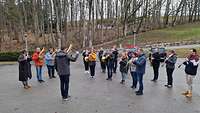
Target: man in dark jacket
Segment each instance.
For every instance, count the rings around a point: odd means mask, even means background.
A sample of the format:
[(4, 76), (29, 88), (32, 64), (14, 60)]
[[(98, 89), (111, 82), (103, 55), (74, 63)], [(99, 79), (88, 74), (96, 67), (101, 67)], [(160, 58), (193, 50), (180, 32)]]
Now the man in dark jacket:
[(143, 75), (145, 74), (146, 66), (146, 57), (143, 51), (143, 49), (138, 49), (137, 55), (138, 54), (139, 55), (137, 60), (133, 61), (133, 64), (137, 65), (136, 66), (136, 71), (138, 80), (137, 80), (139, 83), (139, 89), (140, 90), (136, 91), (136, 95), (143, 95)]
[(192, 90), (193, 80), (197, 74), (197, 72), (200, 60), (199, 59), (199, 54), (198, 56), (197, 51), (196, 49), (192, 49), (191, 52), (191, 54), (187, 57), (185, 62), (183, 64), (185, 65), (186, 81), (186, 82), (188, 86), (188, 90), (185, 92), (181, 94), (185, 95), (187, 97), (192, 97)]
[(152, 54), (151, 61), (153, 67), (154, 75), (154, 79), (153, 77), (152, 81), (155, 81), (153, 82), (157, 81), (159, 74), (160, 60), (160, 55), (158, 50), (156, 47), (155, 53)]
[(24, 89), (28, 89), (32, 87), (28, 85), (28, 79), (31, 79), (32, 77), (31, 67), (30, 60), (31, 62), (31, 57), (28, 55), (26, 50), (22, 50), (20, 53), (20, 56), (18, 57), (19, 67), (19, 81), (21, 81), (23, 83), (24, 87)]
[(55, 67), (58, 74), (60, 78), (60, 85), (61, 93), (63, 100), (68, 100), (70, 96), (68, 94), (69, 85), (70, 69), (70, 61), (75, 62), (77, 60), (79, 53), (80, 52), (76, 52), (75, 57), (74, 57), (71, 55), (70, 55), (63, 50), (66, 48), (62, 47), (61, 50), (62, 51), (60, 51), (56, 54), (55, 63)]

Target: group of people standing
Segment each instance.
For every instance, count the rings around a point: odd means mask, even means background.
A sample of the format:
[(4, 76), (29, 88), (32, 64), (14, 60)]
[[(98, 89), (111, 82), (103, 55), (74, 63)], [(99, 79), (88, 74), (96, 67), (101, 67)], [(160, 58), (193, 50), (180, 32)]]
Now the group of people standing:
[[(146, 68), (147, 58), (143, 50), (144, 49), (139, 48), (135, 51), (126, 51), (126, 50), (121, 53), (120, 54), (116, 47), (115, 45), (113, 48), (109, 50), (105, 50), (102, 48), (99, 50), (98, 55), (102, 72), (102, 73), (106, 73), (106, 70), (108, 76), (106, 80), (108, 80), (112, 81), (112, 77), (113, 73), (116, 73), (118, 63), (119, 65), (119, 70), (121, 74), (121, 84), (124, 84), (126, 79), (127, 79), (129, 73), (129, 71), (132, 79), (132, 83), (131, 88), (136, 89), (138, 85), (137, 85), (139, 82), (139, 87), (137, 91), (136, 90), (136, 95), (143, 95), (143, 77), (145, 73)], [(172, 88), (173, 86), (173, 73), (176, 67), (177, 57), (177, 53), (173, 50), (169, 50), (168, 54), (167, 52), (165, 58), (162, 58), (163, 55), (160, 54), (158, 48), (157, 48), (154, 53), (153, 52), (149, 58), (150, 64), (153, 68), (154, 76), (152, 80), (151, 81), (155, 82), (158, 80), (159, 76), (159, 68), (164, 66), (165, 64), (167, 76), (167, 82), (164, 86), (168, 88)], [(181, 63), (185, 65), (186, 81), (187, 85), (188, 83), (188, 90), (182, 94), (186, 96), (187, 97), (192, 97), (192, 83), (193, 79), (197, 73), (197, 70), (199, 62), (199, 56), (197, 53), (196, 49), (191, 49), (191, 52), (183, 63)], [(96, 54), (97, 53), (93, 51), (95, 50), (90, 50), (90, 51), (86, 49), (83, 53), (83, 60), (85, 68), (85, 73), (91, 73), (92, 78), (95, 74), (95, 69), (96, 61), (94, 64), (90, 57), (91, 57), (92, 54)]]
[[(137, 88), (137, 84), (139, 81), (139, 89), (140, 90), (136, 91), (136, 95), (143, 95), (143, 76), (145, 73), (146, 61), (146, 57), (143, 50), (141, 49), (139, 49), (134, 53), (130, 56), (128, 58), (128, 54), (127, 51), (125, 51), (121, 54), (119, 54), (119, 52), (116, 47), (115, 45), (113, 48), (109, 50), (104, 50), (102, 47), (99, 51), (98, 57), (99, 59), (102, 72), (102, 73), (106, 73), (107, 70), (107, 78), (106, 80), (112, 81), (113, 74), (116, 74), (118, 65), (119, 62), (120, 68), (121, 69), (119, 69), (121, 73), (122, 79), (120, 83), (123, 84), (124, 84), (126, 79), (128, 75), (129, 69), (131, 70), (132, 80), (133, 78), (133, 83), (132, 88)], [(91, 75), (92, 79), (93, 78), (95, 74), (95, 70), (96, 61), (97, 60), (95, 57), (95, 61), (91, 60), (93, 55), (93, 54), (96, 54), (93, 49), (89, 51), (88, 49), (84, 50), (82, 55), (85, 68), (85, 73), (90, 73)], [(120, 55), (121, 55), (121, 59), (119, 60)], [(94, 55), (94, 56), (98, 56), (96, 55)], [(89, 71), (90, 69), (90, 72)]]
[(33, 61), (36, 68), (36, 74), (38, 82), (41, 83), (45, 82), (43, 79), (43, 68), (45, 64), (48, 70), (49, 79), (56, 78), (55, 74), (55, 70), (56, 70), (58, 75), (59, 75), (60, 81), (60, 87), (61, 93), (63, 100), (68, 100), (70, 96), (68, 94), (69, 85), (70, 69), (70, 61), (75, 62), (78, 57), (79, 53), (79, 52), (74, 53), (76, 54), (69, 53), (70, 50), (64, 47), (63, 46), (60, 50), (56, 50), (52, 48), (51, 48), (47, 51), (46, 52), (44, 48), (41, 50), (40, 48), (36, 48), (36, 49), (32, 56), (30, 56), (26, 50), (23, 50), (20, 52), (20, 56), (18, 57), (19, 67), (19, 81), (21, 81), (23, 83), (24, 87), (24, 89), (28, 89), (32, 87), (28, 84), (28, 80), (32, 78), (31, 63), (31, 61)]
[[(167, 80), (167, 84), (165, 85), (164, 86), (168, 88), (172, 88), (173, 86), (173, 73), (176, 67), (175, 66), (175, 65), (177, 61), (177, 55), (175, 51), (174, 50), (170, 50), (166, 59), (162, 60), (158, 50), (157, 48), (155, 51), (149, 58), (152, 68), (153, 66), (154, 75), (153, 79), (150, 81), (156, 82), (158, 80), (159, 74), (159, 70), (160, 66), (164, 67), (164, 63), (166, 66)], [(185, 92), (181, 93), (187, 97), (192, 97), (192, 91), (193, 77), (194, 79), (197, 73), (197, 69), (200, 61), (199, 60), (199, 56), (196, 49), (192, 49), (191, 48), (190, 53), (186, 58), (184, 62), (180, 65), (177, 67), (179, 68), (183, 65), (185, 65), (186, 81), (187, 86), (188, 84), (188, 88)]]
[[(125, 84), (125, 82), (128, 76), (128, 73), (130, 73), (132, 79), (132, 83), (131, 88), (136, 89), (136, 95), (143, 95), (143, 77), (145, 73), (147, 61), (147, 58), (143, 49), (141, 48), (137, 48), (136, 51), (129, 51), (125, 50), (120, 54), (118, 50), (115, 45), (111, 50), (104, 50), (102, 47), (98, 52), (98, 56), (96, 50), (92, 48), (89, 50), (85, 49), (82, 53), (85, 70), (85, 73), (91, 74), (91, 78), (95, 78), (95, 72), (97, 57), (99, 58), (102, 73), (107, 73), (107, 80), (112, 81), (113, 76), (117, 71), (117, 66), (119, 63), (119, 70), (121, 74), (121, 84)], [(26, 50), (22, 50), (20, 55), (18, 59), (19, 65), (19, 81), (22, 81), (25, 89), (28, 89), (32, 87), (28, 83), (28, 79), (32, 79), (31, 65), (30, 61), (33, 61), (35, 65), (36, 69), (37, 79), (40, 84), (44, 82), (42, 74), (42, 69), (45, 63), (48, 70), (49, 79), (56, 78), (55, 73), (55, 69), (60, 79), (60, 87), (61, 93), (63, 100), (68, 100), (70, 96), (68, 95), (70, 72), (70, 61), (75, 62), (79, 55), (79, 51), (74, 54), (69, 52), (70, 47), (68, 48), (62, 47), (61, 49), (56, 51), (55, 49), (51, 48), (46, 52), (44, 48), (43, 49), (37, 48), (31, 57)], [(165, 87), (169, 88), (173, 88), (173, 73), (175, 69), (175, 65), (177, 61), (177, 56), (175, 50), (170, 50), (166, 58), (162, 60), (158, 50), (156, 50), (149, 59), (154, 71), (154, 78), (150, 81), (157, 82), (159, 75), (159, 67), (166, 65), (167, 83)], [(192, 49), (190, 55), (186, 59), (179, 67), (180, 68), (182, 64), (185, 65), (186, 81), (188, 86), (188, 90), (183, 93), (186, 97), (192, 97), (192, 87), (193, 79), (197, 73), (197, 69), (199, 64), (199, 56), (197, 53), (196, 49)], [(139, 82), (139, 87), (137, 86)]]

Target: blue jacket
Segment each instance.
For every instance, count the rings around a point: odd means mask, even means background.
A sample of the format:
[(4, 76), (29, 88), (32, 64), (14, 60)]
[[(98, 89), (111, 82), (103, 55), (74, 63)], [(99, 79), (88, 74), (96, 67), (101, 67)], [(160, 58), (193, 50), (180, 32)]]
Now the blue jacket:
[(50, 52), (47, 52), (45, 55), (45, 61), (46, 65), (50, 66), (54, 66), (54, 59), (52, 55), (51, 56)]
[(132, 63), (136, 65), (136, 72), (141, 74), (145, 74), (146, 64), (146, 58), (145, 54), (143, 54), (139, 56), (137, 60)]

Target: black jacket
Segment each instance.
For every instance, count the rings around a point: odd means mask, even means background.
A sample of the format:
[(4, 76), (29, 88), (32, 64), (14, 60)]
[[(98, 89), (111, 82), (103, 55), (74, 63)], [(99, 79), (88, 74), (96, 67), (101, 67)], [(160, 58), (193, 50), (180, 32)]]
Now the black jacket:
[(152, 56), (152, 65), (155, 66), (160, 66), (160, 55), (157, 51), (156, 53), (153, 53)]
[(127, 73), (128, 73), (128, 59), (123, 59), (119, 62), (120, 66), (120, 72)]
[(189, 61), (185, 61), (183, 64), (187, 67), (185, 67), (185, 72), (186, 74), (195, 76), (197, 73), (198, 65), (194, 65), (189, 59)]
[(55, 63), (55, 68), (58, 73), (59, 76), (64, 76), (62, 75), (69, 76), (70, 74), (70, 61), (76, 62), (75, 61), (77, 60), (78, 56), (78, 54), (75, 55), (75, 57), (72, 57), (72, 55), (69, 55), (65, 53), (62, 51), (61, 51), (56, 54)]
[(29, 77), (30, 80), (32, 77), (31, 66), (30, 61), (33, 60), (29, 57), (26, 59), (24, 55), (20, 55), (18, 58), (19, 68), (19, 81), (27, 81)]

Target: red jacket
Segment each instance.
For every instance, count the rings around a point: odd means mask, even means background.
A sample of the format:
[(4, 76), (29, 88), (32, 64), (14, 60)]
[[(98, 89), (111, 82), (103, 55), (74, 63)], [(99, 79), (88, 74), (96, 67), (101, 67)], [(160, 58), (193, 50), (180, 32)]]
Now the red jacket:
[(36, 66), (43, 66), (44, 62), (44, 55), (41, 55), (39, 58), (39, 54), (40, 53), (36, 52), (32, 55), (32, 60), (34, 61)]

